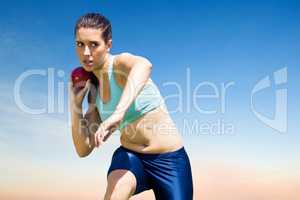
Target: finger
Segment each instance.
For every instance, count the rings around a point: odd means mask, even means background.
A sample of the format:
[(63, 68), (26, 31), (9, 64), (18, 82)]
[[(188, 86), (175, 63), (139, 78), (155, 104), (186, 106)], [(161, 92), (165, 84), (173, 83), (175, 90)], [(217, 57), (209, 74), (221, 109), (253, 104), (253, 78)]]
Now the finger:
[(89, 88), (92, 94), (96, 94), (97, 92), (97, 86), (95, 86), (92, 82), (91, 80), (90, 84), (90, 88)]
[(83, 91), (84, 95), (86, 95), (87, 91), (89, 91), (91, 86), (91, 82), (89, 78), (86, 82), (85, 87), (84, 86)]
[(88, 102), (92, 104), (94, 104), (96, 101), (96, 96), (97, 94), (95, 86), (92, 84), (91, 85), (89, 89), (88, 96)]
[(86, 90), (90, 89), (91, 85), (91, 80), (89, 78), (86, 82), (85, 86), (85, 90)]
[(90, 86), (89, 87), (90, 83), (89, 82), (91, 81), (88, 80), (83, 88), (78, 91), (78, 95), (81, 96), (81, 97), (86, 95), (87, 91), (88, 91)]
[(98, 147), (98, 134), (96, 132), (94, 135), (95, 146)]
[(102, 141), (103, 139), (102, 134), (99, 134), (98, 139), (98, 147), (102, 145), (100, 144), (104, 143)]
[(110, 136), (113, 132), (114, 131), (109, 131), (107, 130), (104, 137), (103, 138), (103, 142), (107, 142), (106, 141)]
[(74, 90), (72, 81), (69, 81), (69, 88), (68, 88), (72, 95), (74, 94)]
[(95, 102), (95, 96), (91, 93), (91, 89), (88, 93), (88, 103), (90, 104), (94, 104)]
[(103, 142), (103, 133), (101, 129), (97, 134), (96, 139), (97, 143), (97, 147), (99, 147)]
[(73, 104), (76, 102), (75, 94), (74, 90), (73, 85), (72, 83), (69, 83), (69, 89), (68, 87), (69, 91), (68, 89), (70, 99), (70, 103)]

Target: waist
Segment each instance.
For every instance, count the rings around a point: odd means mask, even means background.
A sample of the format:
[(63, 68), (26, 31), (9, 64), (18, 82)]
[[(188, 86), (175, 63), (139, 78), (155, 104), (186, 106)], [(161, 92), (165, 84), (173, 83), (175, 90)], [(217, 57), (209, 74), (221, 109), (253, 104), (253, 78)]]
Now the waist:
[(121, 136), (120, 140), (122, 145), (125, 147), (141, 153), (159, 153), (171, 151), (178, 149), (182, 146), (182, 140), (176, 127), (174, 123), (167, 112), (166, 108), (162, 105), (147, 113), (139, 119), (133, 122), (121, 130)]
[(178, 148), (167, 152), (153, 153), (143, 153), (134, 151), (131, 149), (129, 149), (123, 146), (120, 146), (120, 148), (139, 156), (144, 157), (156, 157), (154, 158), (162, 157), (166, 157), (173, 156), (181, 154), (186, 154), (186, 152), (184, 146), (182, 146)]
[(122, 147), (123, 147), (137, 153), (144, 154), (158, 154), (172, 152), (176, 151), (181, 148), (183, 147), (182, 143), (180, 142), (176, 144), (169, 145), (167, 146), (166, 144), (162, 145), (155, 145), (153, 144), (147, 145), (140, 143), (131, 143), (125, 140), (122, 140), (121, 138), (121, 143)]

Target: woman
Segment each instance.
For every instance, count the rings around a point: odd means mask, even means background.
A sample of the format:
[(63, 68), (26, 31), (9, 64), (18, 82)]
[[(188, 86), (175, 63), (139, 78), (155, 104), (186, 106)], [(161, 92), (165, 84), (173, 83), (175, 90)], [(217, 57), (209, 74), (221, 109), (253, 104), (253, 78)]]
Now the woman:
[[(111, 25), (108, 19), (97, 13), (89, 13), (79, 18), (75, 27), (76, 49), (80, 62), (85, 70), (94, 74), (97, 78), (98, 84), (96, 89), (89, 80), (81, 91), (75, 93), (75, 88), (71, 84), (71, 100), (72, 134), (74, 144), (77, 152), (80, 157), (88, 156), (92, 150), (104, 143), (115, 130), (119, 129), (121, 134), (120, 139), (121, 146), (114, 152), (107, 176), (108, 183), (104, 199), (128, 199), (132, 196), (146, 190), (153, 189), (156, 199), (171, 200), (187, 200), (192, 199), (193, 193), (192, 175), (189, 159), (183, 146), (181, 138), (167, 110), (159, 91), (150, 78), (152, 65), (146, 58), (128, 53), (122, 53), (118, 55), (110, 55), (110, 49), (112, 45), (112, 36)], [(83, 117), (82, 110), (82, 102), (88, 92), (89, 109)]]

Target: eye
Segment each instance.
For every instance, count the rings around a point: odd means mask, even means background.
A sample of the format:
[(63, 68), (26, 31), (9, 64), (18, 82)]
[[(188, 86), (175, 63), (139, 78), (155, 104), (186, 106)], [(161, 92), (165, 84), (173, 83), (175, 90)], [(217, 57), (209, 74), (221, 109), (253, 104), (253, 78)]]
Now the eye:
[(92, 42), (91, 44), (91, 48), (92, 46), (94, 48), (99, 46), (100, 45), (96, 42)]
[(81, 42), (76, 42), (77, 47), (82, 47), (83, 45), (83, 43)]

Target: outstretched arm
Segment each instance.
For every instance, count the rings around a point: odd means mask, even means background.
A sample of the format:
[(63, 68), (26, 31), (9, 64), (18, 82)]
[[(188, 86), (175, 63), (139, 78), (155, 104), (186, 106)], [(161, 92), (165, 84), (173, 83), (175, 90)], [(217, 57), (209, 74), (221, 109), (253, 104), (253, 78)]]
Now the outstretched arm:
[[(103, 122), (95, 134), (103, 136), (103, 141), (106, 141), (109, 136), (114, 132), (119, 125), (125, 115), (126, 112), (141, 90), (144, 87), (150, 76), (152, 68), (152, 64), (144, 57), (136, 56), (129, 53), (123, 53), (116, 57), (114, 64), (116, 68), (116, 73), (120, 76), (124, 83), (124, 87), (123, 92), (114, 112), (110, 117)], [(97, 148), (99, 146), (96, 142)]]
[(137, 56), (127, 53), (122, 53), (124, 54), (120, 54), (116, 59), (116, 62), (117, 70), (120, 70), (122, 72), (121, 77), (126, 81), (124, 89), (122, 95), (118, 104), (115, 111), (117, 113), (125, 114), (131, 104), (135, 99), (138, 95), (142, 88), (144, 87), (150, 76), (152, 68), (152, 64), (145, 58), (143, 57)]

